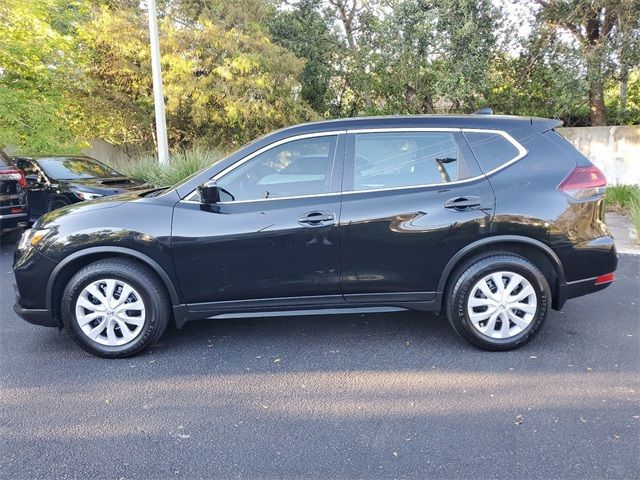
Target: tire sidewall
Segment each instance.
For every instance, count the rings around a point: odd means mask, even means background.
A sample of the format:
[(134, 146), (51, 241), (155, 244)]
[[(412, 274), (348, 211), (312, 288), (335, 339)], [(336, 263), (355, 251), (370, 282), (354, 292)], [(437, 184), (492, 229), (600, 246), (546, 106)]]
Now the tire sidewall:
[(50, 201), (48, 209), (49, 212), (62, 208), (69, 205), (69, 203), (67, 200), (60, 198), (55, 198)]
[[(96, 355), (108, 357), (119, 357), (130, 356), (143, 349), (153, 340), (157, 326), (158, 309), (156, 303), (152, 301), (151, 295), (146, 287), (130, 275), (115, 271), (109, 272), (87, 272), (80, 276), (71, 280), (63, 295), (62, 315), (66, 325), (83, 348)], [(86, 286), (93, 282), (107, 279), (120, 280), (129, 283), (140, 295), (144, 304), (146, 317), (142, 330), (133, 341), (121, 346), (110, 346), (102, 345), (89, 339), (78, 324), (75, 311), (76, 303), (80, 294)]]
[[(518, 257), (490, 257), (469, 267), (461, 276), (453, 290), (449, 309), (450, 319), (455, 329), (471, 342), (483, 348), (494, 350), (509, 350), (522, 345), (532, 339), (544, 322), (548, 313), (549, 302), (551, 297), (547, 280), (541, 272), (527, 261)], [(499, 271), (517, 273), (529, 281), (536, 294), (537, 305), (534, 317), (527, 328), (515, 336), (505, 339), (494, 339), (483, 334), (474, 327), (467, 315), (467, 307), (471, 292), (476, 283), (484, 277)]]

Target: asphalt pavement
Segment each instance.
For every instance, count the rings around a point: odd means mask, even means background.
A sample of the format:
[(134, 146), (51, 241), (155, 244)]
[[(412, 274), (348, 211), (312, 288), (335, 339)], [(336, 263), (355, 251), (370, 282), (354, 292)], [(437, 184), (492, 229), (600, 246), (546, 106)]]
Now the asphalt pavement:
[(167, 333), (151, 352), (125, 360), (96, 359), (78, 348), (65, 332), (29, 325), (12, 313), (12, 245), (3, 245), (0, 252), (0, 478), (148, 479), (153, 478), (472, 478), (546, 479), (637, 478), (640, 474), (640, 255), (621, 255), (617, 282), (603, 292), (568, 302), (563, 312), (552, 312), (538, 338), (516, 352), (494, 353), (475, 350), (457, 337), (443, 318), (414, 313), (324, 316), (203, 321)]

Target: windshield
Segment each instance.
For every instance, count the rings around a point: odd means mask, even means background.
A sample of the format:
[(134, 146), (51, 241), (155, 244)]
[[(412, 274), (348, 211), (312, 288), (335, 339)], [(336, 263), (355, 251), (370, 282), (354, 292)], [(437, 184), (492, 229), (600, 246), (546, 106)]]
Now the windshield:
[(45, 158), (39, 159), (36, 161), (49, 177), (56, 180), (67, 180), (110, 177), (123, 176), (120, 173), (101, 163), (94, 159), (87, 157), (62, 157), (60, 158)]

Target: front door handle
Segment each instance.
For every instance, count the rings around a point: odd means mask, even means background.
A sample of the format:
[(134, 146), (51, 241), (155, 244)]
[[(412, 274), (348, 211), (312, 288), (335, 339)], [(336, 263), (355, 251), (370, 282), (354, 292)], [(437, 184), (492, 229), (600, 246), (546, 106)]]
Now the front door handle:
[(335, 214), (328, 212), (313, 211), (306, 214), (298, 218), (299, 223), (305, 226), (318, 226), (325, 225), (329, 223), (333, 223), (335, 220)]
[(474, 196), (466, 196), (464, 197), (458, 197), (448, 200), (444, 205), (445, 208), (452, 209), (459, 211), (463, 211), (473, 209), (481, 206), (481, 201), (480, 197)]

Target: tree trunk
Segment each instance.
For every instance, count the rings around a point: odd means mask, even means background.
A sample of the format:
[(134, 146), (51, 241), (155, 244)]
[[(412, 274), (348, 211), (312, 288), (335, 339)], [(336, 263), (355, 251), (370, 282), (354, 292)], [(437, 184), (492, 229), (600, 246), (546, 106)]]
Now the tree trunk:
[(620, 109), (625, 111), (627, 107), (628, 93), (628, 67), (625, 63), (621, 67), (620, 81), (619, 86), (619, 91)]
[[(359, 50), (355, 40), (353, 23), (357, 8), (357, 0), (353, 0), (352, 8), (348, 8), (347, 3), (343, 0), (334, 0), (331, 2), (338, 10), (339, 16), (344, 28), (348, 46), (354, 57), (359, 62)], [(372, 101), (370, 95), (368, 81), (365, 79), (364, 91), (358, 93), (362, 93), (365, 101), (365, 107), (369, 110), (372, 106)]]
[(592, 80), (589, 91), (589, 102), (591, 126), (606, 126), (606, 113), (604, 99), (603, 87), (602, 83)]

